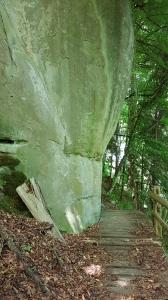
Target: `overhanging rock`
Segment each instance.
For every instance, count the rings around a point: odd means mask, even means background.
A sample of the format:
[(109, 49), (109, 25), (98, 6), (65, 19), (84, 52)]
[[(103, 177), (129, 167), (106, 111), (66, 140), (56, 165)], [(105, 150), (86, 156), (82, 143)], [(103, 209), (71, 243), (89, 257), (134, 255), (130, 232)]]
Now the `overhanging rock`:
[[(39, 183), (51, 214), (54, 221), (61, 230), (77, 232), (81, 231), (89, 225), (97, 221), (100, 213), (101, 177), (102, 164), (101, 159), (107, 144), (115, 130), (123, 102), (129, 83), (131, 69), (133, 46), (133, 33), (128, 1), (94, 0), (68, 0), (64, 1), (32, 0), (2, 0), (0, 4), (0, 41), (1, 85), (0, 96), (1, 100), (0, 119), (0, 151), (10, 153), (21, 161), (20, 168), (28, 177), (34, 177)], [(9, 141), (13, 143), (3, 143), (3, 139)]]

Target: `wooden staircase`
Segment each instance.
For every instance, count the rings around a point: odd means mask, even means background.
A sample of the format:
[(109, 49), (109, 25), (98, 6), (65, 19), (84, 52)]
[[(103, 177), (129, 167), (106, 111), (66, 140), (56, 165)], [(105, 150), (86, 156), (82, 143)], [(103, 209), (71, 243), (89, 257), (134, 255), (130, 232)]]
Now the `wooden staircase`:
[[(139, 248), (142, 246), (149, 246), (149, 250), (153, 251), (158, 250), (165, 255), (161, 246), (161, 241), (155, 235), (151, 220), (143, 213), (137, 210), (120, 210), (106, 209), (101, 211), (101, 218), (99, 224), (100, 228), (100, 232), (90, 235), (90, 238), (108, 251), (110, 259), (105, 265), (106, 281), (109, 290), (115, 295), (122, 295), (121, 298), (114, 298), (114, 299), (140, 299), (133, 296), (137, 293), (136, 289), (138, 280), (141, 279), (145, 281), (149, 280), (150, 284), (150, 275), (149, 268), (146, 269), (143, 265), (142, 261), (139, 261)], [(164, 271), (159, 275), (163, 285), (166, 284), (168, 289), (168, 282), (166, 278), (168, 278), (168, 272)], [(168, 293), (167, 296), (159, 299), (168, 299)], [(150, 264), (151, 257), (149, 254), (149, 266)], [(123, 294), (126, 298), (122, 298)]]

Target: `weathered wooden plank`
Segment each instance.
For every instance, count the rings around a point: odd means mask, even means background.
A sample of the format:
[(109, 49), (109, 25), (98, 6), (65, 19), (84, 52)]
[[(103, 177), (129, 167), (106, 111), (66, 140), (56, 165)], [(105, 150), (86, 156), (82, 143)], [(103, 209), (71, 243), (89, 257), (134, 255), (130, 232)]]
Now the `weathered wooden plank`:
[[(127, 216), (131, 215), (135, 216), (133, 215), (139, 215), (137, 216), (142, 217), (146, 218), (148, 216), (144, 215), (144, 213), (143, 212), (135, 210), (125, 210), (126, 213), (123, 213), (123, 210), (113, 210), (113, 214), (112, 214), (113, 216), (118, 215), (124, 216), (124, 214)], [(112, 210), (107, 211), (105, 210), (101, 212), (101, 216), (110, 215), (111, 215), (111, 212)]]
[(34, 178), (31, 178), (30, 181), (32, 187), (34, 191), (35, 195), (38, 200), (42, 202), (43, 206), (47, 212), (48, 213), (50, 214), (44, 199), (40, 188), (38, 184), (37, 183)]
[(129, 249), (128, 247), (126, 248), (116, 248), (118, 247), (114, 248), (109, 248), (111, 247), (107, 248), (109, 247), (103, 247), (109, 254), (113, 256), (114, 254), (114, 256), (119, 255), (122, 260), (124, 256), (124, 259), (127, 259), (129, 253)]
[(47, 222), (54, 226), (53, 227), (52, 229), (47, 231), (48, 233), (56, 238), (60, 239), (64, 239), (63, 238), (60, 232), (53, 221), (50, 216), (47, 212), (43, 205), (43, 204), (35, 195), (31, 194), (29, 188), (25, 182), (24, 184), (18, 187), (17, 188), (16, 190), (19, 195), (27, 207), (34, 217), (34, 218), (40, 222)]
[[(107, 286), (109, 291), (111, 291), (114, 295), (114, 293), (119, 294), (120, 294), (124, 295), (128, 297), (131, 296), (131, 286), (130, 281), (135, 279), (136, 278), (132, 278), (131, 280), (127, 278), (122, 278), (124, 279), (120, 279), (118, 282), (106, 280), (105, 283)], [(122, 297), (121, 299), (124, 299), (125, 297), (124, 298)], [(117, 299), (119, 299), (118, 297)]]
[(106, 274), (113, 274), (119, 276), (117, 275), (125, 276), (130, 278), (135, 276), (138, 277), (146, 277), (148, 276), (145, 271), (141, 270), (142, 269), (130, 268), (117, 268), (109, 267), (107, 268), (106, 269)]
[(139, 269), (140, 267), (141, 266), (136, 266), (138, 265), (134, 262), (130, 262), (125, 260), (126, 261), (119, 260), (121, 261), (115, 261), (111, 263), (107, 263), (106, 266), (107, 269), (108, 267), (115, 268), (128, 268), (126, 269), (131, 268), (135, 268)]
[(166, 208), (168, 209), (168, 201), (156, 194), (151, 191), (149, 191), (148, 194), (149, 198), (150, 197), (155, 201), (156, 201)]
[(135, 241), (136, 240), (131, 240), (123, 238), (122, 240), (116, 239), (118, 240), (109, 239), (111, 240), (95, 240), (97, 239), (91, 240), (84, 240), (85, 243), (96, 244), (107, 246), (125, 246), (123, 247), (130, 246), (146, 245), (159, 247), (163, 244), (159, 241), (155, 241), (151, 239), (139, 239)]
[(167, 233), (168, 231), (168, 226), (167, 225), (162, 219), (157, 212), (156, 212), (152, 210), (151, 212), (155, 217), (160, 224), (165, 230)]
[[(118, 277), (116, 281), (114, 280), (106, 279), (105, 282), (107, 286), (112, 287), (121, 287), (119, 288), (124, 287), (126, 287), (131, 284), (132, 278), (129, 278), (123, 277), (123, 280), (120, 280)], [(107, 277), (108, 279), (108, 274)], [(109, 277), (110, 279), (110, 276)]]
[(122, 235), (119, 233), (112, 232), (111, 234), (109, 233), (108, 235), (107, 233), (101, 234), (95, 234), (89, 235), (90, 237), (94, 239), (94, 238), (99, 239), (107, 239), (107, 238), (109, 239), (112, 238), (110, 239), (115, 238), (120, 238), (122, 237), (127, 239), (128, 237), (128, 239), (133, 238), (135, 238), (135, 235), (131, 234), (122, 234)]

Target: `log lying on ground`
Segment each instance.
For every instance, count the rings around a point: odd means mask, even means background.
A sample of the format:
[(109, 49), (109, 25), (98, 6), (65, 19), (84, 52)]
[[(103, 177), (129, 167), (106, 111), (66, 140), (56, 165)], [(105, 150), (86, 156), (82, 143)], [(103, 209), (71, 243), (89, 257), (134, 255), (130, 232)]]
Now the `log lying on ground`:
[(36, 183), (34, 179), (33, 178), (27, 183), (25, 183), (18, 187), (17, 188), (16, 190), (19, 195), (33, 216), (34, 218), (40, 222), (46, 222), (50, 223), (53, 227), (52, 229), (47, 231), (50, 235), (58, 239), (63, 239), (63, 238), (59, 230), (53, 221), (50, 216), (41, 192), (39, 187)]

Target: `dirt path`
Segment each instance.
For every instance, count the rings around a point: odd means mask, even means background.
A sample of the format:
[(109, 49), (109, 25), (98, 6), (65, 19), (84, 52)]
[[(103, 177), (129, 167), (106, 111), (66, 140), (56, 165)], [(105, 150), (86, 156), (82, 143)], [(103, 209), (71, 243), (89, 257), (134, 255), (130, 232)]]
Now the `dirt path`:
[(155, 236), (151, 221), (146, 215), (139, 211), (132, 211), (108, 209), (104, 209), (102, 212), (100, 222), (100, 233), (91, 234), (90, 238), (97, 241), (95, 242), (102, 246), (109, 254), (108, 260), (105, 266), (106, 278), (106, 283), (113, 296), (111, 298), (117, 300), (127, 299), (132, 300), (147, 299), (168, 300), (168, 263), (162, 248), (161, 245), (161, 241)]

